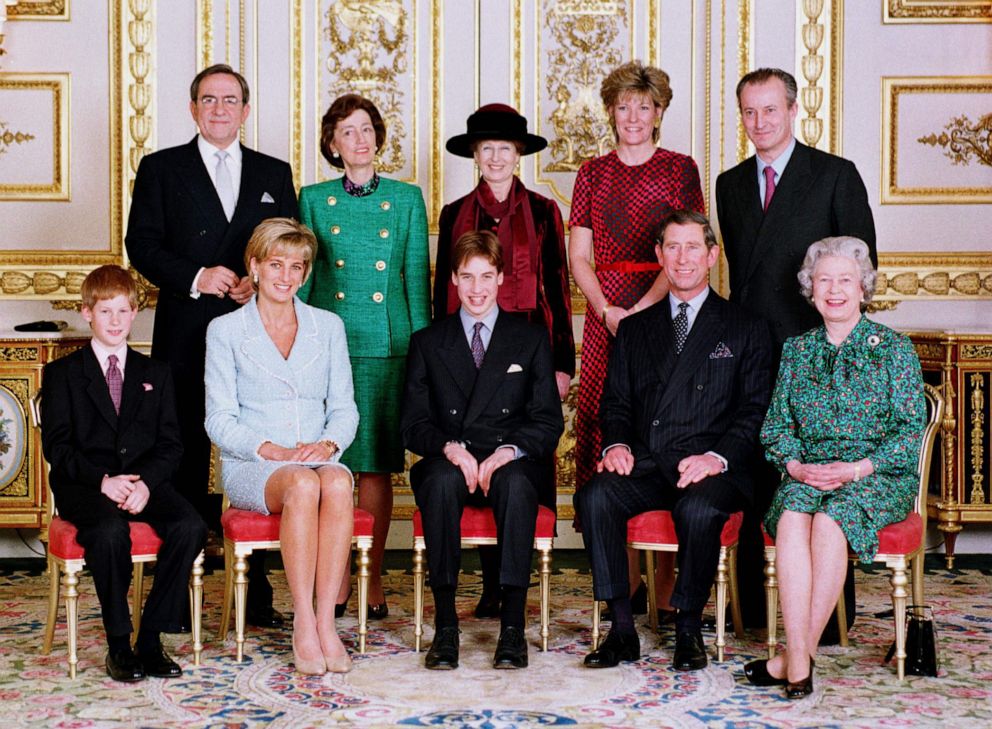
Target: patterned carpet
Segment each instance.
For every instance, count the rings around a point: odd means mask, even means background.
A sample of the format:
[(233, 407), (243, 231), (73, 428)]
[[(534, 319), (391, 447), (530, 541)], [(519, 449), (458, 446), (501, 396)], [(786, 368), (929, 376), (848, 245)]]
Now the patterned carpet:
[[(233, 639), (220, 646), (213, 639), (219, 617), (220, 575), (208, 576), (205, 624), (209, 631), (202, 667), (193, 668), (186, 636), (167, 636), (167, 646), (187, 670), (181, 679), (126, 685), (109, 681), (102, 666), (105, 649), (90, 578), (81, 580), (79, 674), (75, 682), (66, 678), (64, 625), (59, 626), (52, 656), (40, 656), (47, 578), (26, 569), (0, 573), (0, 691), (4, 727), (228, 727), (243, 726), (304, 727), (328, 725), (517, 727), (524, 726), (643, 727), (976, 727), (992, 725), (992, 579), (986, 570), (938, 571), (927, 573), (927, 592), (938, 621), (943, 667), (939, 679), (911, 677), (899, 685), (893, 667), (880, 664), (892, 635), (891, 620), (873, 616), (887, 607), (887, 581), (882, 574), (859, 573), (859, 618), (849, 649), (826, 648), (818, 659), (815, 694), (799, 702), (785, 702), (780, 688), (757, 689), (744, 681), (742, 664), (763, 654), (755, 635), (728, 639), (728, 660), (697, 673), (677, 673), (671, 669), (672, 635), (652, 636), (646, 626), (640, 629), (645, 658), (614, 670), (591, 671), (580, 666), (588, 647), (590, 618), (589, 575), (569, 569), (553, 575), (552, 637), (548, 654), (538, 651), (538, 607), (534, 590), (530, 607), (530, 668), (522, 671), (495, 671), (489, 668), (498, 622), (463, 619), (461, 666), (456, 672), (434, 673), (422, 669), (422, 656), (413, 652), (412, 596), (410, 575), (392, 571), (386, 581), (391, 617), (370, 626), (368, 654), (355, 657), (355, 669), (345, 676), (303, 677), (288, 670), (290, 632), (251, 632), (246, 647), (247, 661), (240, 665), (233, 661)], [(458, 611), (467, 616), (477, 599), (478, 579), (465, 576)], [(357, 645), (354, 611), (340, 622), (348, 640)], [(281, 573), (273, 574), (277, 596), (286, 594)]]

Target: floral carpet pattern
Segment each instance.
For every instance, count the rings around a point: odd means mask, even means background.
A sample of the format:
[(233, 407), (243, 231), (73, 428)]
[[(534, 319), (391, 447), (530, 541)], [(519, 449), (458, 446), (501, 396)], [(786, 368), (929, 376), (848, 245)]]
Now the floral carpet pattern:
[[(414, 653), (411, 575), (392, 571), (385, 581), (391, 617), (370, 624), (367, 655), (355, 655), (351, 674), (304, 677), (289, 670), (290, 631), (249, 631), (244, 664), (235, 663), (233, 638), (217, 644), (221, 575), (206, 577), (205, 644), (202, 666), (193, 668), (188, 636), (166, 636), (167, 647), (185, 668), (182, 678), (120, 685), (107, 678), (103, 665), (105, 646), (96, 602), (88, 575), (80, 581), (79, 676), (71, 682), (66, 674), (65, 625), (60, 622), (52, 655), (40, 656), (48, 578), (25, 570), (0, 574), (0, 719), (6, 727), (222, 727), (259, 726), (286, 727), (341, 726), (594, 727), (973, 727), (992, 726), (992, 576), (981, 570), (928, 572), (926, 590), (938, 624), (942, 667), (940, 677), (896, 680), (893, 666), (880, 663), (893, 636), (891, 617), (876, 617), (889, 606), (886, 574), (858, 572), (859, 617), (848, 648), (826, 648), (818, 655), (814, 694), (803, 701), (786, 702), (781, 687), (755, 688), (744, 681), (743, 664), (765, 653), (759, 635), (728, 636), (727, 660), (701, 671), (682, 674), (671, 669), (672, 633), (653, 636), (647, 626), (641, 626), (642, 660), (610, 670), (588, 670), (581, 665), (590, 637), (590, 576), (567, 569), (552, 577), (552, 629), (548, 653), (539, 651), (537, 591), (529, 606), (530, 668), (520, 671), (493, 671), (490, 666), (499, 621), (462, 618), (461, 666), (455, 672), (433, 673), (422, 668), (423, 654)], [(459, 614), (470, 615), (478, 594), (478, 577), (467, 575), (459, 592)], [(354, 604), (339, 623), (349, 644), (357, 646)], [(288, 612), (283, 574), (272, 573), (279, 608)], [(703, 637), (712, 648), (712, 633)]]

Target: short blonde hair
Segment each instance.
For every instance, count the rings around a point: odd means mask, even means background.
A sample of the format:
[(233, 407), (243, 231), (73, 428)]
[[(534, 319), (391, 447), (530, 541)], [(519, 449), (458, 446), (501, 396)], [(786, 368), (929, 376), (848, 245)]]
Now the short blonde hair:
[(82, 306), (92, 310), (99, 301), (112, 299), (119, 295), (126, 295), (132, 311), (138, 308), (138, 288), (136, 282), (129, 272), (117, 265), (107, 264), (94, 269), (86, 276), (81, 285)]
[[(619, 139), (613, 114), (613, 109), (622, 98), (632, 94), (649, 96), (657, 109), (659, 107), (663, 113), (668, 108), (673, 96), (668, 74), (659, 68), (644, 65), (638, 59), (615, 68), (603, 81), (600, 90), (600, 96), (609, 117), (609, 122), (615, 138)], [(661, 130), (656, 126), (651, 134), (656, 143)]]
[(811, 244), (807, 251), (801, 268), (797, 275), (800, 286), (800, 293), (808, 302), (813, 303), (812, 291), (815, 268), (820, 259), (831, 256), (848, 258), (856, 262), (859, 270), (860, 284), (864, 296), (860, 310), (865, 311), (874, 294), (877, 274), (872, 262), (867, 244), (859, 238), (848, 236), (838, 236), (825, 238)]
[[(280, 217), (264, 220), (255, 228), (245, 250), (244, 259), (246, 270), (250, 270), (250, 261), (254, 259), (259, 262), (279, 253), (288, 254), (288, 253), (301, 254), (304, 262), (304, 282), (310, 274), (317, 247), (316, 239), (312, 231), (306, 226), (291, 218)], [(257, 284), (253, 281), (253, 286), (257, 291)]]

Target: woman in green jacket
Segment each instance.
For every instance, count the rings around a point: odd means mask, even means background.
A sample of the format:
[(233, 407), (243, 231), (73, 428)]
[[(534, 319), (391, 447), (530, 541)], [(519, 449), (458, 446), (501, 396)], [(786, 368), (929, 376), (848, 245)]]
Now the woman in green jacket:
[[(355, 398), (361, 416), (357, 436), (341, 460), (357, 474), (359, 507), (372, 513), (375, 519), (368, 616), (379, 620), (388, 614), (381, 579), (381, 566), (393, 503), (391, 473), (404, 471), (404, 452), (398, 428), (405, 362), (410, 334), (430, 323), (429, 254), (425, 205), (419, 187), (380, 177), (374, 170), (375, 155), (384, 143), (386, 131), (381, 115), (372, 102), (356, 94), (344, 94), (332, 103), (321, 124), (321, 153), (334, 167), (343, 168), (345, 176), (302, 188), (300, 196), (300, 219), (315, 232), (319, 247), (312, 274), (298, 295), (306, 303), (335, 312), (344, 320), (353, 373)], [(342, 585), (338, 612), (342, 614), (350, 586)]]

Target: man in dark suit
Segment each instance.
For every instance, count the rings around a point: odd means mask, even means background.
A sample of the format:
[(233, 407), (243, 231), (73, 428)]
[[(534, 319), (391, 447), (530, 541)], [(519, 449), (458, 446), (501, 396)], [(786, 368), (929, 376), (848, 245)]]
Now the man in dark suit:
[[(90, 345), (47, 365), (43, 371), (42, 438), (44, 454), (51, 467), (49, 479), (59, 514), (75, 526), (101, 607), (109, 647), (106, 662), (108, 674), (117, 681), (137, 681), (147, 676), (178, 677), (182, 669), (163, 652), (159, 632), (177, 632), (192, 564), (205, 543), (207, 527), (189, 503), (172, 488), (173, 477), (182, 451), (170, 368), (127, 347), (126, 339), (137, 311), (137, 284), (121, 267), (107, 265), (92, 271), (82, 283), (83, 315), (94, 331)], [(129, 521), (147, 521), (162, 540), (152, 588), (148, 594), (136, 643), (137, 657), (132, 651), (129, 638), (131, 629), (127, 597), (131, 576)]]
[(595, 599), (606, 600), (612, 613), (611, 630), (602, 644), (585, 658), (585, 666), (601, 668), (636, 659), (641, 655), (629, 595), (625, 543), (628, 519), (649, 510), (671, 509), (679, 544), (677, 559), (679, 571), (671, 601), (676, 610), (675, 670), (699, 670), (708, 663), (701, 635), (702, 611), (710, 592), (718, 562), (721, 531), (729, 515), (744, 508), (751, 496), (750, 468), (760, 427), (771, 395), (771, 343), (766, 324), (718, 296), (708, 285), (708, 275), (719, 256), (719, 248), (706, 216), (685, 210), (672, 213), (660, 225), (656, 254), (669, 282), (669, 295), (660, 302), (622, 320), (610, 360), (599, 414), (605, 447), (596, 477), (575, 496), (575, 506), (584, 526), (585, 546), (591, 562)]
[[(238, 131), (250, 112), (248, 83), (228, 65), (218, 64), (202, 70), (192, 81), (190, 110), (200, 132), (191, 142), (144, 156), (137, 171), (125, 242), (131, 263), (160, 290), (153, 332), (152, 356), (171, 365), (181, 408), (180, 419), (184, 453), (175, 484), (214, 529), (219, 528), (219, 501), (207, 494), (210, 464), (210, 444), (204, 429), (204, 369), (206, 329), (210, 321), (246, 302), (253, 293), (242, 256), (255, 225), (270, 217), (297, 217), (298, 209), (291, 169), (286, 163), (240, 145)], [(256, 575), (249, 583), (247, 621), (261, 627), (279, 627), (283, 618), (271, 608), (271, 587), (263, 575), (264, 551), (249, 563)]]
[[(730, 300), (770, 322), (775, 345), (775, 371), (783, 342), (822, 323), (819, 315), (801, 296), (796, 276), (809, 245), (825, 237), (844, 235), (858, 237), (867, 243), (873, 263), (877, 266), (875, 227), (865, 187), (853, 162), (802, 144), (794, 138), (793, 125), (798, 112), (796, 81), (792, 75), (779, 69), (762, 68), (743, 76), (736, 89), (743, 126), (757, 154), (718, 176), (716, 184), (716, 207), (729, 268)], [(765, 603), (763, 591), (763, 545), (759, 523), (769, 505), (780, 474), (761, 459), (755, 474), (756, 490), (754, 507), (746, 511), (738, 558), (739, 581), (744, 624), (762, 628), (765, 624)], [(847, 605), (854, 606), (853, 571), (846, 587)], [(854, 609), (847, 614), (853, 623)]]
[(471, 231), (461, 235), (451, 251), (452, 276), (461, 304), (460, 312), (414, 334), (410, 343), (401, 426), (405, 447), (423, 458), (410, 469), (411, 485), (422, 516), (431, 588), (435, 604), (435, 637), (424, 664), (430, 669), (452, 669), (458, 666), (459, 636), (455, 597), (460, 561), (460, 518), (466, 504), (493, 506), (500, 552), (501, 628), (493, 663), (494, 668), (524, 668), (528, 662), (524, 633), (526, 600), (538, 504), (554, 507), (555, 486), (548, 478), (548, 465), (564, 427), (547, 329), (502, 312), (497, 305), (497, 293), (503, 279), (500, 240), (491, 231)]

